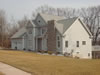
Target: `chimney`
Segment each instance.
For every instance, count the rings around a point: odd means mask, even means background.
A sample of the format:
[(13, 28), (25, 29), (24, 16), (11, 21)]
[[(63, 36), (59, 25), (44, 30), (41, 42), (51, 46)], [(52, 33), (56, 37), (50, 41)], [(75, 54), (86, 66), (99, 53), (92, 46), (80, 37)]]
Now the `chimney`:
[(56, 36), (55, 25), (55, 21), (53, 20), (49, 21), (48, 22), (47, 33), (48, 37), (46, 38), (48, 38), (47, 43), (48, 51), (54, 51), (55, 53), (56, 49)]

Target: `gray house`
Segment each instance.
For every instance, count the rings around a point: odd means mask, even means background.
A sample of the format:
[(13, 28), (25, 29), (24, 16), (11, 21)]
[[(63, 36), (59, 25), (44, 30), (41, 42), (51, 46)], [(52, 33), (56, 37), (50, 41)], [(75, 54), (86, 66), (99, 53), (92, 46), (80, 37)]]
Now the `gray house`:
[(13, 35), (11, 39), (12, 39), (11, 43), (12, 45), (12, 49), (16, 49), (23, 50), (23, 49), (36, 51), (40, 50), (44, 50), (48, 51), (46, 50), (54, 51), (62, 53), (65, 53), (66, 52), (73, 55), (73, 57), (77, 56), (81, 58), (91, 58), (92, 47), (91, 42), (92, 38), (92, 34), (91, 33), (85, 24), (78, 18), (77, 17), (66, 19), (63, 17), (56, 16), (50, 15), (39, 13), (34, 20), (31, 20), (27, 22), (26, 26), (19, 30), (17, 33)]

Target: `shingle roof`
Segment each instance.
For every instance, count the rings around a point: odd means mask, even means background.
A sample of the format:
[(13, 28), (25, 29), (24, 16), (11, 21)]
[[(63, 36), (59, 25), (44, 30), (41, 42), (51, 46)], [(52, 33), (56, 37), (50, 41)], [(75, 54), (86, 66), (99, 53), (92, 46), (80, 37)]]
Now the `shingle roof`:
[(65, 19), (56, 21), (56, 25), (55, 25), (57, 29), (58, 29), (61, 34), (63, 34), (75, 21), (78, 17), (74, 17), (74, 18)]
[(55, 20), (58, 21), (56, 20), (66, 19), (64, 17), (52, 15), (47, 14), (39, 13), (42, 18), (47, 22), (50, 20)]
[(22, 35), (26, 32), (26, 28), (24, 27), (22, 28), (11, 37), (12, 38), (18, 38), (22, 36), (20, 35)]
[[(58, 31), (62, 34), (75, 22), (78, 18), (78, 17), (71, 18), (67, 19), (64, 19), (64, 17), (62, 17), (51, 15), (44, 14), (40, 13), (41, 17), (47, 22), (50, 20), (55, 20), (55, 26)], [(12, 38), (18, 38), (26, 32), (26, 28), (25, 27), (21, 29), (16, 33), (16, 34), (11, 37)], [(33, 21), (29, 21), (31, 22), (33, 26), (38, 26), (36, 22), (34, 21), (36, 20), (31, 20)], [(86, 30), (91, 36), (91, 32), (89, 32), (89, 31), (83, 23), (85, 30), (86, 28)]]

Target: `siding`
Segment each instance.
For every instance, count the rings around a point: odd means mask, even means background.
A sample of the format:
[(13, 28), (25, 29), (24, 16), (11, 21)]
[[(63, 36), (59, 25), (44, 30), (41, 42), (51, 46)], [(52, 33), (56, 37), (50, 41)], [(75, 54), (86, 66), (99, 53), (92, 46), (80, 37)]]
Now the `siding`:
[[(77, 56), (77, 53), (79, 57), (82, 58), (91, 58), (92, 47), (91, 42), (91, 38), (90, 40), (89, 36), (86, 31), (78, 20), (76, 20), (73, 24), (64, 34), (65, 35), (66, 35), (63, 39), (63, 53), (66, 52), (71, 53), (73, 50), (73, 55), (74, 57)], [(65, 41), (69, 41), (68, 42), (69, 45), (67, 49), (65, 46)], [(76, 41), (79, 41), (79, 47), (76, 47)], [(82, 45), (82, 41), (86, 41), (86, 45)], [(90, 57), (88, 57), (88, 53), (90, 53)]]

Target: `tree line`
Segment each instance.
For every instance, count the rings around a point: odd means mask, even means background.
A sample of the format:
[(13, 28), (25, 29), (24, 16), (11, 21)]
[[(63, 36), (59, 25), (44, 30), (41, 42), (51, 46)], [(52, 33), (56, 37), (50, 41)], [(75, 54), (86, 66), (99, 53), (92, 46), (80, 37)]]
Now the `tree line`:
[[(69, 7), (63, 8), (55, 8), (51, 6), (46, 5), (42, 5), (44, 6), (41, 6), (34, 10), (32, 15), (31, 19), (34, 19), (36, 17), (37, 13), (41, 13), (53, 15), (62, 16), (66, 18), (66, 19), (68, 18), (77, 17), (81, 18), (82, 21), (86, 24), (93, 36), (93, 45), (100, 45), (100, 34), (99, 36), (100, 32), (100, 6), (94, 6), (82, 8), (77, 9), (75, 8), (67, 8)], [(28, 20), (27, 15), (22, 18), (21, 20), (17, 21), (12, 17), (11, 21), (9, 22), (7, 21), (7, 17), (5, 12), (4, 10), (0, 10), (0, 46), (5, 47), (10, 47), (11, 43), (11, 36), (13, 36), (20, 28), (24, 27), (29, 19)]]

